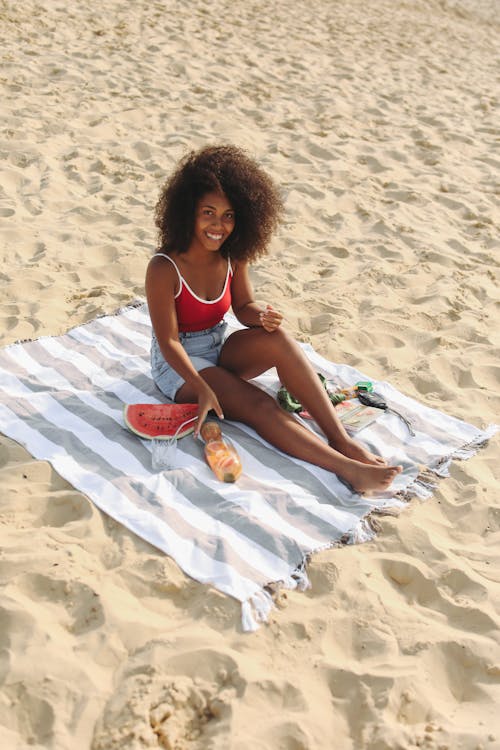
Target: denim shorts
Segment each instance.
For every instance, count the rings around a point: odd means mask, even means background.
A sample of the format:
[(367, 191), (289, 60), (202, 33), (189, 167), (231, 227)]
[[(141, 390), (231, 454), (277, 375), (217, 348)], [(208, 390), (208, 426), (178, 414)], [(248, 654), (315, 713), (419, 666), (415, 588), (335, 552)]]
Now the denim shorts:
[[(227, 325), (226, 321), (222, 321), (212, 328), (194, 332), (179, 333), (179, 339), (184, 349), (188, 354), (193, 365), (198, 372), (209, 367), (217, 366), (221, 350), (226, 338)], [(160, 350), (155, 334), (153, 332), (151, 348), (151, 368), (153, 380), (157, 386), (171, 401), (175, 401), (176, 393), (185, 381), (165, 360)]]

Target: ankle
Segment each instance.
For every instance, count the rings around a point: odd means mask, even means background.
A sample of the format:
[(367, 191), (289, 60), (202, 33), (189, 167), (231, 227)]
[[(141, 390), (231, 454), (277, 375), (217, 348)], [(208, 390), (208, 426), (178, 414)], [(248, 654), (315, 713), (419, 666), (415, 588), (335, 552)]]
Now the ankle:
[(355, 443), (354, 439), (350, 437), (347, 433), (341, 432), (333, 438), (329, 439), (328, 444), (334, 449), (342, 453), (344, 448), (351, 445)]

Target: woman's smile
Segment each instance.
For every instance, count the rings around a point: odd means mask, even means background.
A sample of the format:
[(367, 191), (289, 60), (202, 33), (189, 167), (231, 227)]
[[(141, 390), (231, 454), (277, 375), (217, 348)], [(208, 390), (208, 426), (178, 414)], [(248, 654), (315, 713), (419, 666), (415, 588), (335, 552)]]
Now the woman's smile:
[(196, 210), (192, 245), (202, 247), (208, 250), (218, 250), (222, 244), (233, 231), (235, 224), (235, 212), (227, 197), (222, 193), (214, 191), (204, 194), (198, 202)]
[(217, 241), (223, 240), (222, 239), (224, 235), (221, 233), (214, 233), (206, 232), (207, 237), (212, 240)]

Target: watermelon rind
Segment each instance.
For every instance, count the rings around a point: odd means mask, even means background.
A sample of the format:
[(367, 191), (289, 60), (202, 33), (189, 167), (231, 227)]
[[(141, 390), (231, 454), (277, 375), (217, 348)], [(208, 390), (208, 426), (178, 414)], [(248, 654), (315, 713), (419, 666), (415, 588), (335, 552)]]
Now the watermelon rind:
[[(144, 439), (169, 439), (174, 436), (177, 429), (184, 422), (197, 416), (198, 410), (198, 404), (125, 404), (124, 409), (124, 421), (129, 430)], [(184, 427), (177, 435), (178, 439), (192, 433), (195, 425), (192, 421)], [(153, 424), (156, 420), (156, 429), (146, 427), (148, 421)], [(158, 420), (162, 420), (161, 431), (159, 431)]]

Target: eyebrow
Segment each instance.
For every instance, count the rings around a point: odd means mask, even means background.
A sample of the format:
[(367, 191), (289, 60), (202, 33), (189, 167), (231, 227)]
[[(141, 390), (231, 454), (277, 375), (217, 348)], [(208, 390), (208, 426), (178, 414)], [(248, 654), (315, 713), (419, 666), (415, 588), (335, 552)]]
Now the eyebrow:
[[(204, 208), (209, 208), (215, 210), (218, 208), (209, 204), (205, 204), (201, 207)], [(234, 212), (234, 210), (233, 208), (229, 208), (224, 212), (230, 211)]]

